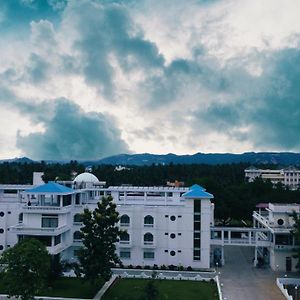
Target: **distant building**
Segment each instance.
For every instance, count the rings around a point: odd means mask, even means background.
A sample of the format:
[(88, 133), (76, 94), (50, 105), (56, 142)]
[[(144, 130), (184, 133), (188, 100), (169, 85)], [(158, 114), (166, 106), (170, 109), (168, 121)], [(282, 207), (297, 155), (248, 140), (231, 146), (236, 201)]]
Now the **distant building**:
[(121, 171), (126, 170), (130, 170), (130, 168), (120, 165), (119, 165), (115, 167), (114, 171)]
[(292, 166), (291, 166), (287, 168), (277, 170), (271, 169), (259, 169), (255, 167), (252, 166), (244, 170), (245, 174), (245, 178), (249, 181), (247, 182), (252, 182), (257, 178), (261, 178), (265, 180), (269, 180), (274, 184), (281, 183), (286, 186), (288, 186), (291, 190), (295, 190), (299, 188), (300, 186), (300, 170)]

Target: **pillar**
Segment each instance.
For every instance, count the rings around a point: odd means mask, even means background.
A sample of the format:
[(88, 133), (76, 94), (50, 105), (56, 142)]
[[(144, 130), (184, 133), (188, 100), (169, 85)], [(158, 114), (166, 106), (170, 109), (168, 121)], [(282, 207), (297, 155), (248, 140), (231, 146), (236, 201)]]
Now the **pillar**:
[(224, 246), (222, 246), (221, 249), (221, 262), (222, 266), (225, 265), (224, 250)]
[(257, 260), (257, 254), (258, 250), (257, 252), (257, 247), (255, 247), (254, 260), (254, 267), (256, 267), (258, 261)]

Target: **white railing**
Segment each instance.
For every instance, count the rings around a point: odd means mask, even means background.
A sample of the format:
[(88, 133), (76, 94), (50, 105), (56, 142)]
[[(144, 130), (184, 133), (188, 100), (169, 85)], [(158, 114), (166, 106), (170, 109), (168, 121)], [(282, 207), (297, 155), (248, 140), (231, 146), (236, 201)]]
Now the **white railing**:
[(17, 224), (19, 225), (12, 226), (11, 229), (17, 231), (22, 231), (26, 232), (30, 231), (33, 232), (50, 233), (54, 233), (54, 232), (67, 230), (70, 228), (66, 225), (62, 225), (64, 226), (50, 228), (48, 227), (28, 227), (23, 224)]

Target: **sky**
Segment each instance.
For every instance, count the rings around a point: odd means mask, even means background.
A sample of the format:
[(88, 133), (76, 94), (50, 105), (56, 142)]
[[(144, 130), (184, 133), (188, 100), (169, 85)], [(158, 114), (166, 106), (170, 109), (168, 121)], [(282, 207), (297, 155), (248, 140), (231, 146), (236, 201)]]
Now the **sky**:
[(122, 153), (174, 153), (179, 154), (263, 151), (300, 151), (300, 1), (293, 0), (115, 0), (2, 0), (0, 7), (0, 158), (26, 156), (36, 160), (47, 159), (96, 159)]

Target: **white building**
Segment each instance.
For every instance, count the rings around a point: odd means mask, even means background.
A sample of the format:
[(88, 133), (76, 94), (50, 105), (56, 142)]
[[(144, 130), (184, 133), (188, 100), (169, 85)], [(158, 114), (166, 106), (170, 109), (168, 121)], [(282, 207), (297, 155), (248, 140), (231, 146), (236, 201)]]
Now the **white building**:
[[(210, 226), (213, 222), (213, 211), (214, 207), (210, 200), (214, 197), (205, 191), (202, 187), (195, 185), (190, 188), (176, 187), (150, 187), (116, 186), (104, 187), (105, 182), (100, 182), (92, 173), (84, 173), (77, 176), (73, 182), (66, 182), (62, 185), (54, 182), (40, 185), (20, 185), (0, 185), (0, 251), (4, 250), (14, 245), (18, 240), (28, 237), (35, 237), (42, 241), (52, 255), (59, 254), (62, 259), (76, 260), (76, 251), (81, 245), (80, 234), (79, 230), (82, 225), (80, 221), (80, 215), (86, 207), (93, 210), (102, 196), (112, 196), (120, 214), (120, 227), (127, 230), (127, 234), (123, 235), (117, 246), (117, 250), (124, 265), (175, 265), (190, 266), (194, 268), (210, 268)], [(38, 181), (38, 175), (34, 179)]]
[(274, 270), (280, 270), (284, 271), (295, 270), (296, 260), (291, 257), (295, 244), (291, 232), (293, 221), (291, 216), (293, 211), (300, 214), (299, 204), (269, 204), (259, 207), (259, 211), (253, 213), (253, 228), (245, 227), (214, 227), (214, 206), (211, 202), (213, 195), (205, 191), (201, 186), (195, 185), (189, 188), (183, 187), (154, 187), (116, 186), (104, 187), (105, 182), (101, 182), (92, 174), (87, 172), (77, 176), (74, 181), (64, 182), (64, 185), (53, 182), (45, 184), (40, 184), (41, 174), (35, 174), (35, 180), (33, 185), (0, 185), (0, 252), (16, 244), (18, 240), (28, 237), (34, 237), (42, 241), (47, 247), (50, 254), (57, 255), (66, 260), (76, 260), (76, 252), (82, 244), (80, 237), (80, 229), (82, 225), (80, 215), (84, 208), (94, 209), (101, 197), (111, 195), (121, 217), (119, 226), (127, 231), (117, 245), (117, 251), (125, 266), (131, 265), (150, 266), (173, 265), (197, 268), (209, 268), (215, 263), (224, 264), (224, 252), (227, 246), (249, 246), (254, 248), (253, 256), (255, 266), (263, 261)]
[(296, 168), (291, 166), (287, 168), (277, 170), (271, 169), (259, 169), (252, 166), (244, 170), (245, 174), (245, 178), (249, 181), (247, 182), (252, 182), (257, 178), (261, 178), (265, 180), (269, 180), (274, 184), (281, 183), (286, 186), (293, 190), (298, 189), (300, 186), (300, 171)]
[(290, 271), (296, 271), (296, 265), (298, 261), (296, 258), (293, 258), (293, 249), (299, 245), (295, 245), (295, 240), (291, 232), (294, 224), (293, 216), (293, 212), (300, 213), (300, 204), (281, 204), (269, 203), (265, 205), (258, 206), (259, 210), (258, 212), (253, 212), (253, 223), (255, 228), (261, 228), (269, 230), (258, 237), (269, 241), (269, 245), (266, 247), (262, 247), (258, 248), (259, 253), (266, 263), (268, 263), (273, 270)]

